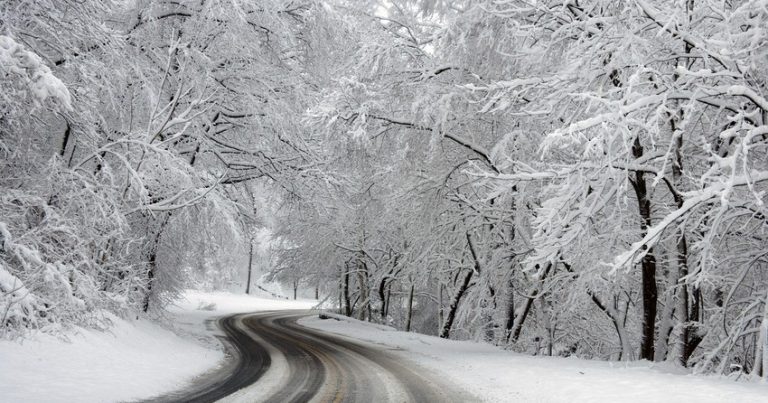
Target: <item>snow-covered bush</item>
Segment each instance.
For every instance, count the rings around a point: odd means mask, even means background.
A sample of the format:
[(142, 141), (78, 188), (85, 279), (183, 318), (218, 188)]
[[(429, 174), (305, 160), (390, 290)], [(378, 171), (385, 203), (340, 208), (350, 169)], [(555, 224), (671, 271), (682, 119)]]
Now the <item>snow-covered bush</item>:
[(107, 307), (108, 298), (99, 288), (94, 259), (83, 240), (82, 228), (75, 222), (62, 216), (59, 210), (46, 204), (44, 199), (4, 188), (5, 192), (0, 202), (0, 216), (4, 217), (0, 225), (0, 236), (2, 240), (2, 249), (0, 253), (0, 308), (3, 312), (1, 325), (3, 336), (12, 336), (36, 328), (45, 331), (56, 330), (62, 325), (77, 323), (93, 323), (99, 319), (91, 315), (98, 309)]

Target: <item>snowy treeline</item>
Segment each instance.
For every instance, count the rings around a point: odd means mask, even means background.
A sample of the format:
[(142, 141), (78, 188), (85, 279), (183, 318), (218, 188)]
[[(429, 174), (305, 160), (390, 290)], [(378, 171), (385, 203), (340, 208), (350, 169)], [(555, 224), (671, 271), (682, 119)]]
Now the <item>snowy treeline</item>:
[(217, 286), (243, 281), (259, 228), (268, 224), (275, 235), (273, 278), (320, 293), (347, 315), (447, 337), (483, 340), (533, 354), (572, 354), (599, 359), (669, 361), (705, 372), (745, 372), (761, 377), (768, 362), (768, 223), (766, 207), (768, 176), (768, 5), (767, 1), (643, 0), (612, 1), (424, 0), (209, 0), (183, 1), (9, 0), (0, 4), (0, 212), (0, 311), (4, 334), (91, 319), (96, 307), (131, 313), (161, 306), (189, 279)]
[(281, 269), (323, 285), (345, 314), (448, 337), (479, 339), (536, 354), (574, 354), (601, 359), (670, 361), (702, 371), (764, 373), (768, 332), (768, 212), (765, 207), (768, 185), (768, 4), (764, 1), (550, 1), (482, 0), (414, 2), (400, 1), (368, 10), (349, 11), (360, 23), (347, 34), (359, 46), (305, 116), (305, 124), (326, 137), (326, 179), (283, 217), (281, 234), (285, 241)]
[(265, 176), (279, 178), (290, 164), (299, 164), (303, 140), (297, 139), (306, 95), (312, 92), (303, 72), (311, 48), (316, 5), (281, 2), (198, 1), (5, 0), (0, 3), (0, 337), (16, 337), (36, 328), (51, 332), (74, 323), (100, 327), (104, 310), (127, 314), (161, 308), (185, 285), (197, 283), (209, 287), (225, 287), (233, 281), (243, 284), (249, 246), (262, 219), (254, 208), (254, 200), (264, 199), (263, 186), (252, 180)]

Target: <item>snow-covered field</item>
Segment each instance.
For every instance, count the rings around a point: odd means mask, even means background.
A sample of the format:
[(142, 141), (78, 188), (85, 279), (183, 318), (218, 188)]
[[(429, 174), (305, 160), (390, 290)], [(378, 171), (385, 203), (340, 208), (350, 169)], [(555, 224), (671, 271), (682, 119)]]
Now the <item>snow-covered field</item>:
[(404, 359), (411, 360), (426, 368), (442, 372), (453, 382), (485, 400), (493, 402), (541, 402), (553, 403), (568, 402), (614, 402), (727, 403), (749, 403), (768, 402), (768, 383), (737, 382), (719, 377), (690, 375), (683, 370), (646, 362), (625, 363), (591, 361), (574, 358), (544, 357), (533, 357), (502, 350), (492, 346), (471, 342), (446, 340), (435, 337), (397, 331), (385, 326), (373, 325), (347, 318), (334, 316), (342, 320), (321, 320), (316, 317), (304, 318), (298, 322), (306, 326), (387, 346)]
[(208, 322), (219, 316), (230, 313), (279, 309), (308, 309), (315, 301), (298, 301), (276, 300), (223, 293), (206, 294), (189, 290), (168, 315), (168, 321), (174, 327), (174, 332), (147, 320), (128, 320), (113, 318), (114, 326), (107, 332), (84, 329), (77, 329), (67, 334), (68, 341), (42, 334), (22, 342), (0, 341), (0, 402), (84, 402), (113, 402), (146, 398), (182, 387), (194, 377), (220, 365), (225, 358), (220, 345), (212, 336), (218, 331)]

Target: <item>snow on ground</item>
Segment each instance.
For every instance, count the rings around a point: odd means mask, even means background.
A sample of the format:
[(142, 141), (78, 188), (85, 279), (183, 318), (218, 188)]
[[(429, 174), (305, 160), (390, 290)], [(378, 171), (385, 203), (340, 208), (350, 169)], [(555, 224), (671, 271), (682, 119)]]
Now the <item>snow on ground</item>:
[(39, 334), (22, 342), (14, 341), (0, 341), (0, 402), (28, 403), (84, 402), (114, 402), (147, 398), (181, 388), (197, 376), (222, 364), (225, 357), (220, 345), (213, 336), (218, 332), (212, 322), (216, 318), (230, 313), (282, 309), (309, 309), (316, 301), (289, 301), (220, 293), (208, 294), (190, 290), (167, 315), (167, 322), (174, 327), (175, 333), (149, 320), (127, 320), (111, 317), (114, 326), (106, 332), (87, 329), (78, 329), (67, 333), (68, 342), (49, 335)]
[[(0, 402), (110, 402), (146, 398), (180, 388), (196, 376), (221, 364), (224, 357), (220, 345), (213, 336), (219, 333), (212, 322), (218, 317), (231, 313), (285, 309), (310, 309), (316, 301), (289, 301), (229, 294), (189, 291), (168, 314), (168, 321), (174, 324), (175, 333), (147, 320), (129, 321), (112, 317), (115, 326), (107, 332), (83, 329), (68, 334), (69, 342), (41, 334), (22, 342), (0, 341)], [(612, 363), (571, 358), (533, 357), (517, 354), (479, 343), (445, 340), (434, 337), (397, 331), (389, 327), (368, 324), (345, 318), (340, 321), (310, 317), (300, 321), (303, 325), (395, 348), (394, 353), (439, 373), (486, 401), (511, 402), (703, 402), (768, 402), (768, 383), (736, 382), (719, 377), (694, 376), (673, 368), (647, 363)]]
[(0, 341), (0, 401), (9, 402), (98, 402), (128, 400), (159, 394), (168, 388), (182, 386), (185, 379), (190, 378), (217, 364), (224, 357), (221, 351), (205, 348), (192, 341), (181, 338), (172, 332), (146, 320), (128, 321), (112, 317), (114, 326), (107, 332), (85, 329), (79, 329), (68, 336), (69, 342), (42, 333), (22, 342)]
[(193, 290), (187, 290), (183, 298), (176, 302), (175, 306), (171, 307), (170, 311), (174, 313), (191, 312), (199, 310), (208, 310), (219, 315), (247, 312), (276, 310), (299, 309), (310, 309), (316, 305), (318, 301), (312, 300), (299, 300), (279, 299), (241, 294), (235, 294), (224, 292), (205, 292)]
[(485, 401), (496, 402), (545, 402), (550, 403), (569, 402), (634, 402), (707, 403), (768, 402), (768, 383), (738, 382), (715, 376), (697, 376), (685, 373), (681, 370), (645, 362), (624, 363), (593, 361), (574, 358), (546, 357), (533, 357), (502, 350), (493, 346), (473, 342), (446, 340), (435, 337), (397, 331), (389, 327), (371, 324), (333, 315), (340, 320), (322, 320), (314, 316), (298, 321), (302, 325), (394, 348), (393, 353), (417, 363), (424, 367), (446, 375), (454, 382)]

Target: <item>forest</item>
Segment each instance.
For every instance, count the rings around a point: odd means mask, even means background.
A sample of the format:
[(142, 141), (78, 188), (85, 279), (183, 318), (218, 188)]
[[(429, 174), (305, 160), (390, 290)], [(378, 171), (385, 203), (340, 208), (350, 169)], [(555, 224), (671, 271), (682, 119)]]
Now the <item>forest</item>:
[(268, 279), (315, 296), (344, 315), (445, 338), (482, 341), (527, 354), (573, 356), (600, 360), (669, 362), (702, 373), (768, 376), (768, 0), (3, 0), (0, 4), (0, 338), (19, 339), (35, 332), (57, 333), (73, 325), (108, 329), (105, 312), (122, 316), (157, 315), (187, 287), (252, 287), (251, 266), (264, 265)]

